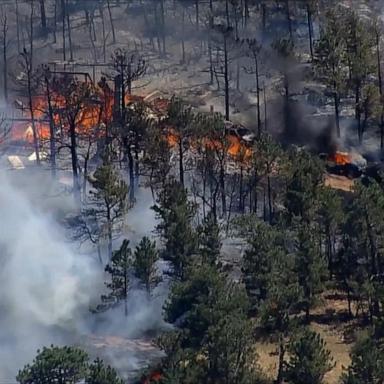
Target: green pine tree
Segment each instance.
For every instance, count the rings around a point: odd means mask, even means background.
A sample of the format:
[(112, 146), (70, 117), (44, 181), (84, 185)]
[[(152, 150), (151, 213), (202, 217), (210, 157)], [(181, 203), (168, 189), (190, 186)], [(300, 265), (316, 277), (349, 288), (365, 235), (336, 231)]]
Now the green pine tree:
[(129, 285), (129, 273), (132, 262), (131, 250), (129, 247), (129, 240), (124, 239), (119, 250), (115, 251), (112, 256), (111, 261), (106, 267), (105, 270), (110, 276), (110, 281), (105, 283), (110, 292), (106, 295), (102, 296), (103, 305), (102, 309), (106, 309), (113, 305), (118, 304), (122, 301), (124, 302), (124, 308), (125, 316), (128, 316), (128, 308), (127, 304)]
[(323, 383), (324, 375), (333, 368), (333, 360), (330, 351), (326, 349), (326, 345), (323, 339), (316, 333), (307, 328), (305, 328), (294, 334), (288, 345), (289, 360), (284, 369), (284, 378), (286, 383), (295, 384), (319, 384)]
[(220, 232), (220, 228), (215, 219), (214, 212), (210, 211), (203, 221), (203, 223), (199, 229), (199, 236), (200, 254), (202, 258), (203, 263), (214, 265), (218, 262), (218, 259), (220, 255), (221, 247)]
[(75, 384), (81, 381), (85, 376), (87, 369), (87, 365), (88, 355), (81, 350), (73, 347), (61, 347), (51, 346), (50, 348), (44, 347), (41, 351), (37, 350), (37, 355), (31, 364), (27, 364), (17, 375), (16, 380), (21, 384), (34, 384), (57, 383), (64, 383)]
[(106, 366), (103, 361), (97, 358), (93, 363), (89, 365), (87, 374), (85, 380), (85, 384), (123, 384), (124, 382), (118, 375), (115, 369), (110, 366)]
[(159, 258), (158, 252), (156, 248), (156, 243), (154, 240), (152, 243), (148, 237), (144, 236), (136, 248), (134, 253), (133, 264), (133, 270), (136, 277), (141, 281), (149, 295), (158, 284), (161, 280), (157, 270), (156, 263)]
[(88, 207), (84, 210), (84, 216), (93, 218), (97, 223), (100, 229), (99, 238), (103, 235), (107, 236), (108, 252), (108, 260), (110, 260), (112, 253), (112, 244), (114, 231), (119, 227), (126, 210), (126, 203), (128, 188), (106, 156), (102, 165), (97, 168), (92, 177), (88, 178), (93, 190), (90, 191), (91, 196)]
[(192, 225), (192, 221), (195, 215), (196, 209), (195, 205), (188, 201), (187, 195), (186, 191), (181, 184), (174, 180), (170, 180), (160, 193), (156, 205), (152, 207), (160, 221), (156, 228), (163, 240), (165, 247), (161, 254), (163, 259), (170, 262), (172, 269), (169, 273), (174, 277), (181, 280), (185, 279), (186, 270), (197, 250), (197, 237), (194, 229)]
[(341, 380), (343, 384), (382, 384), (384, 381), (384, 346), (381, 339), (376, 339), (373, 334), (368, 334), (360, 337), (352, 349), (351, 356), (351, 364), (344, 373)]

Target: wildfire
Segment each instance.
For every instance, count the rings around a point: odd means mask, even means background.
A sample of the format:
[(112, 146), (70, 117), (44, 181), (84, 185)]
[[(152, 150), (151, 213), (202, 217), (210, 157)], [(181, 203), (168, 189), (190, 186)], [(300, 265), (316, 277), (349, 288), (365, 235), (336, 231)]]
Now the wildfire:
[(330, 155), (328, 159), (328, 160), (333, 162), (338, 165), (345, 165), (351, 163), (351, 157), (347, 152), (343, 152), (337, 151), (336, 152)]
[[(102, 135), (102, 130), (94, 131), (102, 122), (105, 126), (113, 120), (114, 110), (115, 96), (113, 91), (105, 80), (100, 81), (94, 89), (95, 93), (95, 100), (88, 102), (84, 102), (77, 116), (76, 123), (76, 129), (78, 134), (83, 135), (93, 134), (98, 135)], [(225, 149), (230, 156), (240, 161), (248, 160), (252, 154), (252, 149), (238, 137), (235, 135), (228, 133), (225, 141), (206, 138), (205, 137), (198, 141), (189, 140), (189, 144), (192, 149), (201, 147), (216, 150), (222, 150), (225, 146)], [(32, 102), (33, 116), (39, 140), (47, 140), (50, 138), (49, 111), (48, 99), (46, 95), (33, 96)], [(52, 116), (55, 129), (59, 128), (65, 131), (68, 127), (66, 125), (66, 99), (57, 91), (51, 90), (50, 99)], [(31, 123), (15, 122), (12, 128), (12, 139), (18, 141), (23, 141), (29, 143), (33, 143), (33, 131)], [(153, 113), (158, 116), (165, 116), (169, 106), (170, 100), (162, 98), (156, 98), (148, 106)], [(166, 127), (166, 140), (173, 149), (179, 142), (179, 137), (176, 131), (171, 127)], [(125, 97), (125, 105), (128, 106), (134, 103), (142, 103), (146, 99), (140, 96), (127, 94)], [(26, 119), (32, 119), (29, 108), (23, 106), (22, 111)]]
[[(226, 135), (226, 144), (218, 140), (212, 139), (205, 137), (199, 140), (189, 140), (189, 143), (192, 149), (203, 148), (207, 149), (220, 151), (225, 147), (228, 154), (232, 157), (242, 161), (247, 160), (252, 156), (252, 149), (241, 141), (238, 137), (230, 134)], [(177, 132), (172, 128), (166, 128), (166, 139), (170, 147), (173, 148), (179, 143), (179, 136)]]
[(158, 371), (154, 371), (147, 377), (143, 379), (142, 384), (154, 384), (159, 382), (162, 380), (163, 376), (162, 372)]

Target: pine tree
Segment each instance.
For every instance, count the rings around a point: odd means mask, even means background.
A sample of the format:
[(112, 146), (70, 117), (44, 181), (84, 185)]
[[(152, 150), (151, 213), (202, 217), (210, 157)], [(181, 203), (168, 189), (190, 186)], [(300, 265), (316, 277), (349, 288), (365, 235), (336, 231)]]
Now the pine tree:
[(285, 205), (287, 209), (287, 214), (288, 220), (292, 220), (294, 216), (299, 216), (308, 222), (312, 222), (319, 208), (319, 187), (323, 184), (324, 166), (320, 159), (313, 156), (308, 152), (304, 150), (294, 150), (289, 153), (289, 165), (287, 175), (287, 187), (285, 197)]
[(157, 270), (156, 263), (159, 258), (158, 252), (156, 248), (156, 243), (154, 240), (152, 243), (148, 237), (144, 236), (136, 248), (134, 253), (133, 266), (134, 274), (142, 282), (149, 296), (156, 286), (157, 286), (161, 279), (159, 275)]
[(112, 244), (114, 232), (120, 224), (126, 209), (126, 201), (128, 189), (126, 183), (122, 180), (113, 166), (109, 161), (108, 157), (105, 157), (102, 165), (97, 168), (92, 177), (89, 178), (93, 190), (90, 191), (91, 197), (88, 207), (84, 210), (83, 215), (87, 218), (92, 218), (96, 220), (101, 231), (100, 237), (103, 233), (107, 236), (108, 250), (108, 261), (112, 255)]
[(345, 67), (346, 55), (346, 42), (344, 38), (344, 30), (345, 26), (339, 14), (336, 9), (331, 9), (326, 13), (325, 24), (320, 30), (320, 37), (315, 46), (314, 66), (316, 75), (324, 82), (333, 96), (337, 137), (340, 137), (340, 124), (339, 120), (340, 112), (340, 101), (341, 95), (345, 92), (347, 83), (348, 74)]
[(316, 240), (316, 235), (310, 225), (301, 220), (297, 225), (296, 235), (297, 235), (295, 251), (295, 269), (298, 276), (298, 281), (303, 293), (302, 304), (306, 314), (306, 321), (310, 322), (310, 309), (316, 302), (316, 295), (320, 293), (324, 288), (324, 282), (326, 279), (327, 271), (325, 261), (320, 252), (320, 248), (318, 243)]
[(179, 180), (180, 184), (184, 187), (184, 176), (185, 170), (184, 157), (186, 150), (188, 147), (190, 137), (192, 136), (193, 130), (194, 115), (191, 108), (182, 100), (178, 98), (173, 97), (169, 106), (168, 112), (167, 123), (172, 127), (173, 127), (177, 143), (177, 147), (179, 164)]
[(118, 304), (122, 301), (124, 301), (124, 308), (125, 316), (128, 316), (128, 309), (127, 304), (129, 285), (129, 272), (132, 262), (131, 251), (128, 240), (123, 240), (122, 244), (119, 250), (115, 251), (112, 256), (111, 261), (106, 267), (105, 270), (110, 276), (110, 281), (105, 283), (110, 292), (106, 295), (101, 296), (104, 303), (104, 308), (107, 308), (112, 305)]
[(204, 220), (202, 225), (199, 229), (199, 244), (200, 254), (202, 258), (203, 263), (214, 265), (218, 262), (218, 259), (220, 255), (221, 248), (220, 233), (220, 229), (214, 216), (214, 212), (210, 211)]
[(363, 139), (362, 111), (361, 106), (363, 97), (362, 93), (364, 86), (369, 83), (371, 75), (377, 72), (375, 67), (376, 63), (373, 53), (375, 46), (375, 39), (373, 31), (367, 23), (353, 10), (347, 10), (344, 12), (343, 21), (345, 25), (345, 39), (347, 46), (347, 58), (350, 74), (350, 87), (354, 95), (355, 109), (355, 117), (357, 124), (357, 133), (360, 144)]
[(341, 380), (343, 384), (381, 384), (384, 380), (384, 367), (383, 363), (384, 359), (384, 346), (382, 340), (375, 338), (373, 334), (369, 334), (364, 336), (360, 337), (352, 349), (351, 356), (351, 364), (343, 375)]
[(115, 369), (110, 366), (106, 366), (103, 361), (97, 358), (93, 363), (89, 365), (87, 374), (85, 380), (85, 384), (123, 384), (124, 382), (118, 375)]
[(163, 259), (170, 262), (172, 269), (169, 274), (179, 279), (183, 280), (185, 277), (186, 270), (197, 250), (197, 239), (196, 234), (192, 226), (192, 222), (196, 210), (195, 205), (188, 201), (187, 195), (186, 191), (181, 184), (174, 180), (170, 180), (164, 187), (160, 193), (156, 205), (152, 207), (161, 222), (157, 225), (156, 229), (161, 236), (163, 240), (165, 247), (161, 254)]
[(209, 325), (209, 322), (201, 311), (209, 308), (216, 302), (221, 290), (223, 290), (225, 285), (225, 279), (217, 270), (215, 266), (203, 264), (201, 265), (193, 265), (188, 270), (187, 278), (185, 280), (176, 282), (172, 285), (170, 293), (164, 307), (165, 317), (166, 321), (177, 324), (180, 329), (188, 330), (187, 345), (196, 347), (200, 345)]
[(63, 383), (76, 383), (81, 381), (84, 377), (86, 373), (88, 357), (86, 353), (79, 349), (67, 346), (63, 347), (59, 347), (51, 346), (50, 348), (44, 347), (41, 351), (37, 350), (37, 355), (30, 366), (28, 363), (17, 375), (16, 380), (21, 384), (39, 384), (56, 382)]
[(242, 271), (244, 275), (244, 280), (248, 295), (251, 301), (253, 310), (256, 311), (260, 303), (267, 298), (268, 278), (271, 268), (271, 251), (272, 245), (275, 249), (279, 246), (277, 242), (278, 232), (271, 226), (259, 220), (253, 223), (252, 234), (246, 238), (248, 246), (244, 254)]
[(323, 339), (316, 333), (307, 328), (304, 328), (292, 337), (288, 345), (289, 360), (284, 369), (284, 378), (286, 383), (297, 384), (319, 384), (323, 383), (324, 375), (333, 368), (333, 360), (330, 351), (326, 349), (326, 345)]

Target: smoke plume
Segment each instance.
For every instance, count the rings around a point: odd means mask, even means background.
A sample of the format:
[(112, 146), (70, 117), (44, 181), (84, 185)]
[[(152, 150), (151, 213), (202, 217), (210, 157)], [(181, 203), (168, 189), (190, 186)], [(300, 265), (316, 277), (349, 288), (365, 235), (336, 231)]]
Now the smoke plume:
[[(50, 189), (46, 186), (40, 187), (40, 202), (45, 201), (44, 208), (50, 207), (51, 213), (45, 211), (40, 204), (36, 204), (37, 187), (27, 183), (22, 188), (14, 186), (14, 180), (4, 174), (0, 174), (0, 259), (1, 263), (0, 276), (0, 381), (14, 382), (18, 370), (33, 359), (38, 349), (51, 344), (75, 344), (86, 348), (94, 358), (99, 353), (118, 368), (123, 365), (121, 359), (121, 351), (104, 342), (109, 337), (118, 337), (121, 344), (128, 344), (123, 358), (125, 367), (137, 369), (144, 358), (137, 357), (137, 348), (127, 339), (142, 337), (143, 333), (162, 324), (161, 311), (164, 295), (159, 293), (156, 300), (149, 300), (139, 288), (132, 291), (129, 298), (129, 315), (126, 319), (117, 309), (101, 315), (94, 315), (89, 312), (89, 306), (98, 300), (103, 289), (104, 276), (103, 270), (92, 255), (80, 254), (77, 248), (68, 243), (63, 235), (64, 231), (54, 218), (55, 214), (54, 206), (64, 198), (58, 196), (48, 204), (42, 191)], [(98, 350), (98, 344), (106, 344), (105, 348)]]

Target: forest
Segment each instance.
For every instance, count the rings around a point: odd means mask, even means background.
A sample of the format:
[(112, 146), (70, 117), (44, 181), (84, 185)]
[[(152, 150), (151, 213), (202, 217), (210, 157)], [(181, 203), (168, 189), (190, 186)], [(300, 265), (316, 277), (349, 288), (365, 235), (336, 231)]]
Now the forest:
[(384, 384), (384, 94), (383, 73), (384, 1), (375, 0), (0, 0), (0, 383), (30, 384), (51, 383), (126, 384)]

